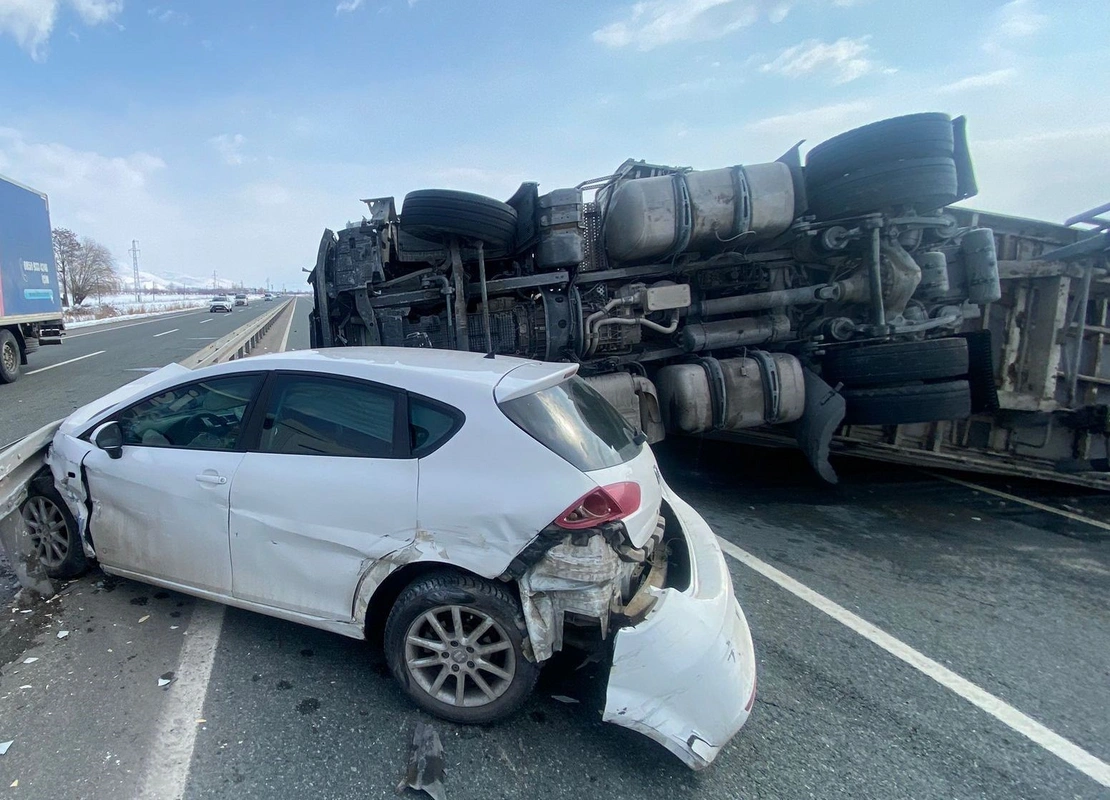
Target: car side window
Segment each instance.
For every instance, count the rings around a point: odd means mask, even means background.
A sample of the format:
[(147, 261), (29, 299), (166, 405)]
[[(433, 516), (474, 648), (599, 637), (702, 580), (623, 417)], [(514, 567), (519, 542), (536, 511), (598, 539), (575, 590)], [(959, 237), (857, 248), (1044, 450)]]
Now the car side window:
[(208, 379), (176, 387), (146, 399), (119, 413), (116, 418), (122, 432), (125, 445), (212, 450), (233, 450), (237, 446), (249, 405), (260, 387), (263, 377), (261, 373)]
[(397, 394), (389, 390), (358, 382), (315, 375), (310, 376), (284, 375), (278, 377), (271, 393), (263, 422), (259, 450), (267, 453), (382, 458), (393, 457)]
[(412, 455), (418, 458), (428, 455), (440, 447), (460, 428), (463, 421), (463, 413), (441, 403), (417, 396), (409, 395), (409, 416), (410, 444)]

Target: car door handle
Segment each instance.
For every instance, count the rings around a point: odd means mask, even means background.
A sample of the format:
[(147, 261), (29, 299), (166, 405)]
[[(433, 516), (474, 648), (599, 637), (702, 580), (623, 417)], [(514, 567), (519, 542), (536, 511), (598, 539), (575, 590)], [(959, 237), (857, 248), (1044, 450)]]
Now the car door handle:
[(213, 474), (203, 473), (195, 476), (197, 482), (206, 483), (217, 485), (222, 485), (227, 483), (227, 478), (223, 476)]

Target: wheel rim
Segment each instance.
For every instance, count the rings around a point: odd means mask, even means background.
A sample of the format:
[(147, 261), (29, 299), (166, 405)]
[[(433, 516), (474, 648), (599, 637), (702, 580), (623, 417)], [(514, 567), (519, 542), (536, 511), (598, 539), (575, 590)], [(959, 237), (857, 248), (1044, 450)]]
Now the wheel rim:
[(18, 357), (16, 347), (10, 342), (5, 342), (2, 349), (2, 353), (0, 353), (4, 370), (10, 373), (16, 370), (18, 362)]
[(411, 623), (406, 634), (405, 647), (405, 664), (409, 675), (428, 695), (445, 704), (457, 707), (478, 707), (488, 705), (504, 695), (515, 678), (515, 649), (504, 628), (490, 616), (471, 607), (446, 604), (424, 612)]
[(25, 505), (23, 514), (33, 546), (41, 563), (48, 567), (58, 567), (64, 562), (69, 552), (69, 532), (65, 517), (55, 503), (44, 497), (33, 497)]

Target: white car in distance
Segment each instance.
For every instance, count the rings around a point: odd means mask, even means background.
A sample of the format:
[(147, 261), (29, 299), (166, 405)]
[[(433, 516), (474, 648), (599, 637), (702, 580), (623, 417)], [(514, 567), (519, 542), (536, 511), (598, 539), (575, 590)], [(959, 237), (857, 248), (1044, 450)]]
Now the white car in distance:
[[(572, 645), (611, 660), (603, 719), (650, 736), (695, 769), (707, 766), (747, 719), (755, 696), (753, 643), (716, 538), (704, 520), (666, 486), (644, 437), (567, 365), (449, 351), (375, 347), (296, 352), (249, 358), (194, 371), (171, 364), (77, 411), (62, 423), (47, 457), (52, 476), (41, 475), (24, 517), (49, 573), (70, 578), (95, 557), (106, 572), (362, 639), (384, 619), (384, 654), (400, 686), (423, 709), (457, 723), (489, 723), (510, 715), (526, 700), (546, 659)], [(65, 517), (64, 547), (58, 546), (58, 515)]]
[(233, 312), (234, 307), (234, 303), (227, 295), (217, 295), (211, 299), (209, 309), (210, 313), (223, 312), (229, 313)]

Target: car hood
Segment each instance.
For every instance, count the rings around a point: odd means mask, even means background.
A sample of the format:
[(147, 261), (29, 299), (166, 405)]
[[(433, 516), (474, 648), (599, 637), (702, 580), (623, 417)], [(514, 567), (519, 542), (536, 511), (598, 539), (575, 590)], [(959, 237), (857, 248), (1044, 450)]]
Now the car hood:
[(143, 395), (146, 391), (163, 383), (172, 381), (191, 372), (188, 368), (176, 363), (172, 363), (137, 379), (90, 403), (77, 409), (62, 422), (59, 430), (63, 433), (73, 435), (86, 427), (88, 423), (106, 411)]

